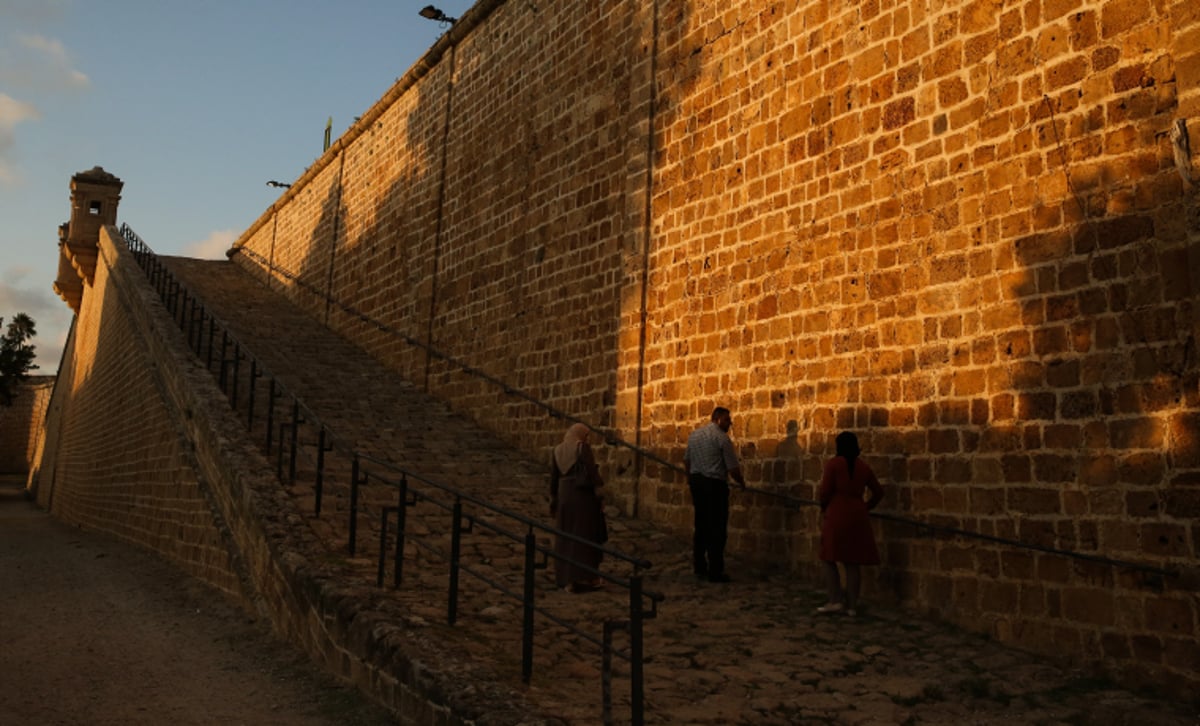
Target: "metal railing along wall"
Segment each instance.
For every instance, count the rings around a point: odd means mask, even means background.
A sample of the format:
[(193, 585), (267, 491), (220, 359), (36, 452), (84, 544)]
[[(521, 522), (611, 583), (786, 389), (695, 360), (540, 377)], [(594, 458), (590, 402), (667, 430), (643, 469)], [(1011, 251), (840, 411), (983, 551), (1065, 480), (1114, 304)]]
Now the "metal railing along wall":
[[(480, 379), (512, 396), (542, 409), (553, 418), (583, 424), (604, 439), (607, 445), (628, 449), (641, 459), (651, 461), (677, 474), (686, 475), (684, 469), (650, 451), (591, 425), (493, 376), (401, 331), (395, 329), (318, 289), (298, 276), (273, 264), (255, 251), (242, 247), (234, 250), (255, 260), (271, 273), (278, 274), (320, 299), (380, 331), (404, 341), (408, 345), (427, 351), (430, 356), (445, 362), (466, 375)], [(1058, 556), (1079, 561), (1121, 568), (1150, 576), (1148, 584), (1153, 587), (1160, 586), (1162, 577), (1179, 577), (1179, 570), (1059, 548), (981, 533), (946, 524), (924, 521), (887, 512), (871, 511), (870, 516), (879, 520), (910, 527), (920, 536), (959, 537)], [(780, 501), (783, 505), (797, 509), (820, 505), (818, 501), (756, 487), (748, 486), (745, 490), (759, 496)]]
[[(644, 589), (644, 574), (652, 563), (609, 547), (592, 543), (387, 461), (381, 460), (342, 444), (320, 418), (293, 393), (182, 283), (128, 225), (121, 225), (120, 234), (176, 324), (180, 326), (190, 349), (214, 376), (223, 393), (251, 431), (262, 417), (265, 435), (261, 442), (268, 457), (274, 456), (278, 478), (291, 484), (297, 483), (297, 456), (304, 444), (302, 429), (308, 433), (315, 455), (313, 471), (314, 516), (321, 516), (330, 453), (344, 457), (350, 463), (347, 552), (353, 557), (357, 553), (361, 489), (373, 482), (395, 490), (394, 505), (379, 507), (378, 565), (375, 584), (384, 587), (391, 522), (395, 520), (392, 587), (400, 588), (403, 583), (406, 542), (449, 565), (446, 619), (450, 625), (457, 623), (461, 574), (466, 574), (521, 604), (522, 680), (528, 684), (533, 674), (535, 614), (599, 648), (602, 660), (602, 697), (605, 723), (611, 723), (613, 656), (629, 663), (631, 721), (636, 725), (644, 722), (644, 620), (656, 617), (663, 594)], [(564, 559), (538, 540), (538, 534), (569, 538), (596, 547), (608, 558), (628, 565), (631, 573), (625, 578), (571, 561), (628, 593), (628, 613), (603, 622), (603, 635), (599, 638), (537, 603), (536, 571), (547, 569), (549, 558)], [(500, 576), (464, 561), (461, 548), (463, 537), (478, 527), (513, 542), (523, 554), (519, 590)], [(413, 534), (406, 525), (409, 510), (423, 503), (448, 515), (449, 553)], [(611, 634), (621, 631), (628, 633), (628, 649), (614, 648)], [(262, 412), (255, 404), (260, 395), (266, 397)]]

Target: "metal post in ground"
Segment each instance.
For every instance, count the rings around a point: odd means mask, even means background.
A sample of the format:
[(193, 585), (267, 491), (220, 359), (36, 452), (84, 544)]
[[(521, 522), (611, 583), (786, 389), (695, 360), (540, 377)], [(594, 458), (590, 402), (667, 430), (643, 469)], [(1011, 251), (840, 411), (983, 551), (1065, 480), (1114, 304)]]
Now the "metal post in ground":
[(352, 461), (351, 484), (351, 490), (349, 532), (348, 550), (350, 555), (354, 556), (356, 552), (356, 541), (357, 519), (359, 479), (359, 457), (355, 455)]
[(534, 615), (535, 597), (536, 537), (531, 527), (525, 537), (524, 586), (522, 628), (522, 680), (526, 685), (530, 682), (532, 674), (533, 664)]
[(635, 575), (630, 578), (630, 620), (629, 624), (630, 644), (631, 707), (633, 726), (642, 726), (644, 713), (643, 652), (643, 579), (641, 575)]
[(448, 624), (455, 625), (457, 613), (458, 582), (460, 559), (462, 506), (461, 497), (456, 497), (453, 505), (450, 562), (449, 593), (447, 609)]
[(398, 498), (397, 536), (395, 556), (394, 587), (398, 588), (402, 582), (404, 551), (404, 544), (406, 529), (406, 512), (408, 504), (408, 484), (406, 475), (402, 475), (399, 485)]

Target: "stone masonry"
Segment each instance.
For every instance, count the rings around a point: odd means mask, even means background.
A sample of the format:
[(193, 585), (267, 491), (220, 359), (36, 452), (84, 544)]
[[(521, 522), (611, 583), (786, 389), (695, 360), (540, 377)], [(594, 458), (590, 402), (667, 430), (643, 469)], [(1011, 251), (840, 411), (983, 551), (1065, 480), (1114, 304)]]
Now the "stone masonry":
[[(379, 505), (396, 502), (394, 485), (373, 478), (362, 487), (358, 552), (347, 552), (347, 443), (374, 462), (403, 463), (428, 495), (431, 478), (535, 520), (547, 517), (544, 463), (531, 461), (271, 293), (232, 263), (167, 259), (165, 264), (190, 288), (182, 303), (167, 308), (112, 226), (99, 235), (94, 280), (82, 290), (80, 316), (69, 343), (31, 481), (43, 504), (72, 525), (99, 531), (154, 550), (270, 620), (278, 634), (396, 711), (405, 724), (551, 724), (596, 722), (600, 673), (596, 642), (560, 628), (565, 621), (597, 634), (602, 621), (629, 617), (619, 584), (628, 567), (612, 556), (603, 565), (613, 587), (585, 597), (559, 592), (545, 568), (534, 579), (535, 600), (545, 615), (537, 619), (534, 681), (524, 687), (517, 676), (520, 607), (512, 597), (480, 585), (479, 574), (512, 590), (525, 555), (520, 545), (481, 523), (514, 526), (470, 504), (474, 524), (462, 537), (463, 572), (456, 625), (446, 623), (446, 510), (420, 499), (409, 514), (406, 580), (401, 588), (374, 587)], [(697, 583), (690, 575), (687, 540), (613, 511), (613, 546), (651, 561), (647, 586), (667, 596), (646, 628), (647, 723), (889, 723), (1090, 722), (1165, 724), (1184, 723), (1193, 706), (1137, 695), (1077, 670), (933, 623), (915, 621), (883, 603), (869, 603), (860, 619), (828, 618), (813, 613), (820, 596), (786, 573), (764, 571), (737, 557), (736, 585)], [(260, 451), (267, 411), (274, 411), (273, 431), (285, 432), (290, 401), (270, 400), (265, 375), (303, 397), (300, 467), (294, 480), (277, 475), (286, 457)], [(318, 417), (340, 443), (327, 457), (324, 509), (314, 517), (313, 462)], [(229, 350), (223, 335), (176, 323), (196, 319), (196, 294), (247, 347)], [(616, 723), (624, 722), (629, 707), (628, 668), (618, 661), (614, 680)]]
[[(579, 597), (557, 590), (550, 568), (536, 571), (535, 603), (560, 621), (535, 617), (533, 672), (529, 686), (518, 684), (520, 603), (466, 572), (519, 591), (523, 546), (478, 523), (484, 520), (506, 531), (524, 528), (512, 520), (465, 501), (463, 512), (477, 522), (462, 538), (457, 621), (447, 625), (448, 510), (423, 499), (407, 509), (404, 585), (391, 588), (390, 559), (386, 587), (376, 590), (379, 507), (396, 503), (395, 487), (371, 475), (359, 490), (357, 553), (347, 554), (348, 464), (343, 445), (366, 457), (360, 469), (396, 481), (376, 464), (384, 461), (410, 472), (409, 487), (448, 504), (452, 499), (429, 485), (434, 482), (548, 524), (545, 463), (531, 461), (271, 293), (230, 262), (161, 258), (172, 273), (244, 346), (235, 395), (228, 366), (225, 385), (245, 421), (252, 396), (257, 405), (250, 439), (263, 440), (268, 377), (302, 398), (305, 409), (296, 479), (284, 472), (281, 486), (295, 506), (285, 518), (293, 535), (312, 529), (326, 549), (321, 560), (344, 563), (350, 582), (336, 616), (343, 630), (362, 633), (369, 654), (401, 632), (409, 639), (409, 658), (425, 667), (454, 716), (480, 723), (598, 723), (600, 719), (601, 656), (597, 644), (558, 626), (565, 621), (598, 639), (604, 621), (628, 616), (627, 592), (613, 581), (602, 591)], [(691, 574), (688, 539), (660, 531), (653, 523), (610, 513), (611, 547), (649, 561), (646, 588), (666, 595), (645, 628), (647, 724), (921, 723), (926, 724), (1071, 722), (1164, 724), (1187, 722), (1192, 705), (1130, 692), (1078, 670), (935, 623), (914, 621), (897, 609), (871, 602), (860, 619), (829, 618), (813, 612), (822, 596), (786, 573), (765, 571), (738, 559), (733, 585), (698, 583)], [(328, 667), (393, 705), (398, 688), (344, 657), (357, 649), (352, 645), (317, 656)], [(339, 444), (324, 457), (322, 514), (313, 517), (316, 422)], [(615, 658), (613, 722), (627, 723), (629, 715), (628, 666)], [(601, 569), (618, 580), (630, 574), (628, 564), (607, 556)], [(286, 431), (290, 403), (284, 399), (274, 420)], [(250, 395), (250, 355), (263, 377)], [(304, 630), (288, 636), (314, 651)], [(620, 632), (613, 644), (624, 649), (628, 639)], [(387, 605), (387, 621), (370, 619)], [(197, 347), (207, 359), (203, 333)], [(236, 526), (252, 525), (247, 515)]]
[(12, 406), (0, 408), (0, 474), (28, 473), (35, 456), (37, 443), (54, 383), (54, 376), (31, 376), (18, 387)]
[[(812, 574), (817, 530), (812, 509), (795, 515), (766, 492), (808, 499), (837, 431), (853, 428), (890, 489), (885, 512), (1008, 540), (1146, 565), (1164, 575), (881, 522), (885, 558), (871, 592), (1013, 643), (1101, 662), (1113, 673), (1194, 689), (1200, 678), (1196, 571), (1200, 549), (1200, 216), (1193, 136), (1200, 132), (1200, 10), (1185, 0), (924, 0), (917, 2), (547, 0), (538, 4), (481, 0), (239, 239), (230, 257), (374, 357), (537, 458), (560, 436), (560, 422), (520, 392), (670, 462), (679, 462), (687, 433), (718, 403), (734, 409), (734, 434), (757, 495), (732, 515), (731, 547), (746, 556)], [(604, 467), (623, 509), (685, 533), (691, 512), (677, 470), (611, 446)], [(462, 373), (459, 363), (502, 382)]]

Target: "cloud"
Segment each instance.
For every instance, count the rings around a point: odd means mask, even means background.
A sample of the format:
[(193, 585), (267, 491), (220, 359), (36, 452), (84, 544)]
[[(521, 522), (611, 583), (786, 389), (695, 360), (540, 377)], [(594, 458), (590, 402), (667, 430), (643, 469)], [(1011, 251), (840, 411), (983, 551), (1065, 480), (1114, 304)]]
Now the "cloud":
[(90, 80), (86, 74), (73, 67), (73, 63), (69, 53), (60, 41), (37, 34), (16, 35), (16, 47), (0, 47), (0, 83), (19, 88), (43, 91), (67, 91), (87, 89), (90, 85)]
[(15, 143), (15, 129), (17, 125), (25, 121), (39, 119), (40, 115), (37, 109), (33, 105), (13, 98), (0, 92), (0, 186), (15, 184), (18, 180), (18, 173), (8, 160), (8, 153)]
[(184, 255), (202, 259), (225, 259), (225, 252), (231, 247), (238, 236), (238, 232), (234, 230), (219, 230), (213, 232), (204, 240), (184, 246)]

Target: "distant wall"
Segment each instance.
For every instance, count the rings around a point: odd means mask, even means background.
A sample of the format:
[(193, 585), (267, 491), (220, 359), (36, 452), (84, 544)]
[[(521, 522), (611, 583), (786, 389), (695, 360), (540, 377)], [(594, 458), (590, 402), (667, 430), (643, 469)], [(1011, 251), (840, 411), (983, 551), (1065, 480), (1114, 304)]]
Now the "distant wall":
[(0, 407), (0, 474), (19, 474), (29, 472), (36, 448), (37, 439), (45, 414), (46, 408), (54, 382), (54, 376), (30, 376), (19, 388), (11, 407)]
[[(756, 487), (810, 498), (837, 431), (853, 428), (891, 491), (883, 508), (897, 514), (1002, 538), (1179, 570), (1186, 576), (1165, 578), (1030, 550), (925, 534), (906, 525), (879, 527), (886, 555), (872, 589), (1006, 641), (1104, 663), (1110, 671), (1184, 687), (1200, 685), (1200, 613), (1193, 574), (1200, 560), (1200, 235), (1196, 155), (1200, 152), (1200, 13), (1193, 2), (1137, 0), (866, 2), (554, 0), (532, 3), (480, 2), (237, 241), (231, 257), (385, 362), (540, 459), (565, 425), (535, 406), (424, 352), (422, 343), (676, 463), (688, 434), (716, 404), (729, 405), (748, 477)], [(818, 525), (812, 508), (795, 514), (760, 494), (736, 499), (730, 548), (813, 574)], [(604, 446), (605, 468), (623, 506), (685, 532), (691, 507), (678, 473)]]

